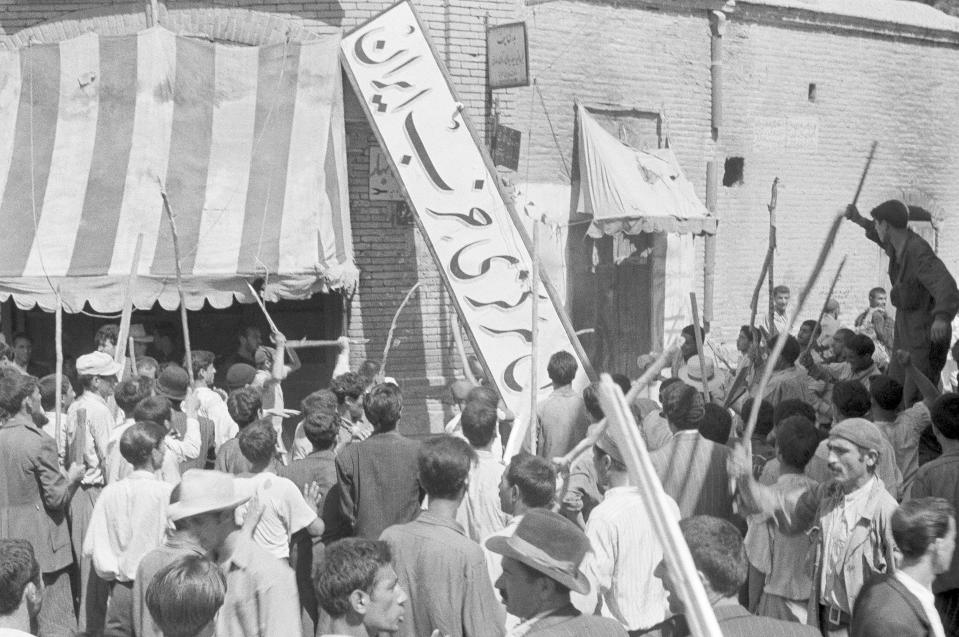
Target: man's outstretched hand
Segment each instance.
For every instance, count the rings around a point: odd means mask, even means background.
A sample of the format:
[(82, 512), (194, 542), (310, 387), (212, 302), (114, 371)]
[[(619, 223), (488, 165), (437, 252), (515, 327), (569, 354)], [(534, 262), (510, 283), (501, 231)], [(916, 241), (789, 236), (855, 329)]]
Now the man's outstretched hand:
[(844, 215), (847, 220), (855, 221), (861, 218), (861, 215), (858, 210), (855, 204), (848, 204), (845, 210)]

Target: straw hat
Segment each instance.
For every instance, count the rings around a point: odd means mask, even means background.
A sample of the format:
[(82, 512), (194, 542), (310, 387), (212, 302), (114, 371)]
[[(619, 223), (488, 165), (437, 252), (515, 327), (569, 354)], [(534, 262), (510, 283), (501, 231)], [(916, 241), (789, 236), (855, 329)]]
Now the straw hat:
[(723, 379), (717, 372), (714, 362), (711, 358), (704, 358), (705, 364), (701, 364), (702, 357), (695, 355), (689, 359), (684, 367), (679, 370), (678, 377), (685, 383), (697, 389), (701, 389), (704, 375), (706, 380), (709, 391), (714, 394), (718, 393), (722, 390)]
[(205, 513), (233, 509), (250, 499), (250, 494), (243, 493), (237, 489), (238, 481), (230, 474), (209, 470), (191, 469), (184, 473), (179, 486), (180, 496), (179, 501), (169, 504), (168, 513), (171, 522)]
[(495, 536), (488, 539), (485, 545), (490, 551), (516, 560), (556, 581), (578, 594), (587, 594), (590, 589), (589, 580), (580, 572), (579, 567), (586, 553), (591, 550), (589, 539), (576, 525), (560, 515), (545, 509), (531, 509), (523, 517), (512, 536), (507, 537)]

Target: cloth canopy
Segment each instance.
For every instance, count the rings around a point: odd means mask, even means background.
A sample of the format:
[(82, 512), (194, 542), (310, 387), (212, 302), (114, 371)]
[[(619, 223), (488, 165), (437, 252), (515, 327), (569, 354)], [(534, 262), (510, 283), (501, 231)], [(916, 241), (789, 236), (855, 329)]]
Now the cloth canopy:
[(696, 195), (692, 185), (685, 176), (671, 150), (667, 148), (648, 151), (637, 150), (625, 144), (605, 130), (582, 105), (577, 105), (577, 133), (578, 151), (576, 157), (580, 179), (576, 212), (594, 217), (587, 234), (594, 238), (621, 233), (632, 235), (644, 232), (663, 232), (705, 234), (715, 234), (717, 223)]
[(176, 35), (158, 26), (129, 36), (99, 36), (92, 33), (61, 42), (0, 51), (0, 177), (0, 299), (14, 298), (19, 307), (55, 308), (58, 287), (67, 311), (80, 311), (86, 301), (99, 312), (120, 311), (139, 235), (144, 235), (133, 299), (136, 308), (147, 309), (157, 302), (166, 309), (178, 307), (172, 230), (160, 193), (165, 190), (175, 223), (187, 308), (198, 309), (207, 301), (216, 308), (251, 298), (245, 281), (263, 277), (265, 298), (304, 298), (316, 292), (356, 285), (349, 220), (341, 75), (338, 57), (339, 36), (318, 36), (317, 40), (255, 47), (225, 45)]

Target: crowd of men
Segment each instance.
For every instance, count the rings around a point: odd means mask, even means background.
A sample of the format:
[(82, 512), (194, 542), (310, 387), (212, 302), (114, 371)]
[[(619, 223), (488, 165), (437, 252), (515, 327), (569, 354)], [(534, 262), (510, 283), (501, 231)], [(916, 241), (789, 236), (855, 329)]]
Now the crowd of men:
[[(196, 635), (288, 637), (397, 635), (407, 637), (637, 636), (682, 637), (690, 633), (683, 575), (673, 570), (623, 448), (606, 424), (596, 384), (574, 390), (578, 362), (570, 352), (554, 352), (547, 367), (554, 391), (539, 405), (533, 430), (515, 456), (503, 457), (512, 422), (494, 387), (457, 380), (450, 388), (456, 414), (440, 435), (415, 440), (398, 432), (403, 415), (402, 379), (384, 378), (373, 360), (351, 372), (346, 338), (329, 386), (310, 393), (294, 411), (285, 406), (281, 383), (300, 363), (279, 332), (266, 347), (257, 327), (240, 327), (235, 351), (220, 363), (210, 351), (193, 350), (187, 363), (150, 357), (143, 327), (132, 326), (135, 350), (125, 364), (115, 361), (117, 326), (100, 328), (94, 350), (75, 359), (75, 383), (31, 375), (28, 336), (18, 334), (0, 362), (0, 637), (95, 635), (151, 637)], [(683, 345), (669, 352), (668, 373), (630, 403), (654, 468), (723, 636), (959, 635), (959, 558), (954, 557), (959, 486), (959, 395), (946, 366), (951, 324), (959, 307), (957, 284), (927, 245), (906, 228), (905, 206), (887, 201), (865, 219), (852, 207), (847, 214), (890, 253), (891, 311), (883, 287), (869, 291), (869, 307), (847, 323), (835, 302), (791, 333), (790, 291), (777, 287), (773, 315), (739, 332), (737, 362), (707, 338), (701, 352), (692, 325), (683, 330)], [(761, 387), (762, 368), (779, 339), (786, 339), (769, 384)], [(741, 439), (752, 411), (759, 413), (750, 441)], [(640, 374), (655, 361), (652, 354), (638, 360)], [(615, 375), (625, 395), (632, 381)]]

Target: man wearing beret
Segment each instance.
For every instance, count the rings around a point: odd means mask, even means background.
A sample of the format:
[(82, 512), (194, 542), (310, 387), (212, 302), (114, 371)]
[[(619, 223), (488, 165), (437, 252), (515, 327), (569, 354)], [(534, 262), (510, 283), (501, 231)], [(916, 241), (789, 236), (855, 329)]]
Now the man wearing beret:
[(847, 637), (856, 598), (865, 582), (874, 575), (891, 573), (895, 568), (891, 518), (898, 505), (875, 474), (880, 451), (883, 447), (883, 434), (873, 423), (861, 418), (850, 418), (835, 425), (828, 436), (830, 479), (816, 487), (782, 495), (756, 482), (751, 473), (752, 464), (743, 448), (739, 447), (731, 454), (729, 473), (738, 481), (745, 508), (776, 518), (782, 530), (788, 534), (809, 533), (814, 542), (814, 567), (807, 622), (828, 637)]
[[(909, 208), (900, 200), (888, 200), (870, 211), (871, 220), (862, 216), (853, 204), (847, 207), (846, 217), (866, 230), (866, 237), (883, 248), (889, 258), (888, 272), (891, 284), (890, 299), (896, 310), (893, 349), (908, 351), (916, 368), (936, 384), (946, 361), (951, 335), (951, 323), (959, 310), (959, 291), (955, 280), (927, 242), (908, 228)], [(907, 406), (920, 399), (918, 388), (906, 377), (903, 367), (893, 359), (888, 370), (888, 374), (904, 385), (904, 396)]]

